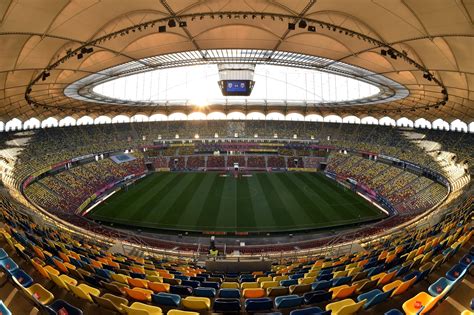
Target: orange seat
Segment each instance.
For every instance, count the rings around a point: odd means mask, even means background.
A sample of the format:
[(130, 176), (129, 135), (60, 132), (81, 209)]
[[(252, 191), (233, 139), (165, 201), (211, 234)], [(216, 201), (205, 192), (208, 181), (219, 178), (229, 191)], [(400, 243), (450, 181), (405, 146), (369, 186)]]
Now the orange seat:
[(127, 280), (128, 284), (132, 287), (144, 288), (147, 289), (148, 287), (148, 281), (143, 279), (135, 278), (127, 278)]
[(262, 288), (249, 288), (243, 290), (243, 297), (246, 298), (256, 298), (265, 297), (266, 295), (266, 293), (264, 289)]
[(151, 290), (140, 288), (136, 288), (130, 289), (126, 287), (123, 288), (127, 295), (129, 296), (133, 299), (137, 301), (144, 301), (148, 302), (151, 301), (151, 294), (153, 294), (153, 291)]
[(168, 283), (150, 282), (148, 284), (148, 288), (152, 290), (157, 293), (160, 292), (169, 292), (170, 286), (170, 284)]
[(329, 290), (333, 293), (332, 299), (341, 299), (346, 298), (352, 295), (353, 295), (357, 288), (357, 285), (347, 286), (349, 285), (343, 285), (335, 287), (334, 287)]

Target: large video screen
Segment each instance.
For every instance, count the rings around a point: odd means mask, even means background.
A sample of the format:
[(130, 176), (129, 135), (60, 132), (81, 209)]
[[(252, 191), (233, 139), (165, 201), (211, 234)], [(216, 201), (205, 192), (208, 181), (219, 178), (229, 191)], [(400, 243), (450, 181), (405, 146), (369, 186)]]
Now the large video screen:
[(253, 81), (249, 80), (223, 80), (218, 82), (221, 88), (222, 94), (225, 96), (249, 96), (251, 93), (254, 83)]

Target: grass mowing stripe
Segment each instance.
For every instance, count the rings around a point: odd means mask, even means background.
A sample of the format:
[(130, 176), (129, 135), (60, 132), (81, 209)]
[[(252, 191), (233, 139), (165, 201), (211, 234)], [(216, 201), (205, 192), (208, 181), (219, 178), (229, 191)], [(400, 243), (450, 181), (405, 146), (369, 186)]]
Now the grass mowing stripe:
[(354, 192), (347, 191), (343, 188), (339, 186), (337, 187), (332, 187), (330, 190), (329, 186), (338, 185), (330, 180), (323, 178), (321, 174), (311, 174), (302, 174), (305, 179), (309, 182), (313, 183), (312, 187), (317, 187), (318, 194), (322, 196), (326, 201), (329, 205), (329, 208), (336, 209), (336, 211), (332, 211), (331, 214), (333, 215), (332, 220), (337, 220), (338, 217), (341, 220), (346, 220), (355, 217), (353, 211), (349, 207), (353, 206), (353, 202), (347, 203), (341, 203), (340, 201), (342, 197), (340, 196)]
[(196, 228), (197, 224), (197, 220), (199, 215), (203, 210), (204, 202), (207, 196), (211, 193), (210, 189), (214, 178), (219, 175), (216, 173), (208, 173), (204, 175), (204, 179), (197, 188), (193, 198), (192, 202), (187, 205), (185, 210), (182, 214), (179, 220), (180, 225), (188, 226), (191, 228)]
[(264, 197), (267, 201), (270, 207), (273, 220), (280, 226), (293, 226), (294, 224), (293, 218), (286, 215), (287, 213), (284, 204), (271, 181), (270, 180), (267, 173), (257, 174), (258, 181), (264, 192)]
[(318, 220), (321, 221), (330, 222), (336, 218), (334, 217), (340, 218), (344, 218), (338, 213), (337, 209), (335, 212), (334, 206), (329, 203), (331, 201), (335, 201), (337, 196), (333, 197), (326, 192), (322, 190), (321, 185), (318, 184), (311, 180), (312, 175), (305, 173), (296, 173), (296, 178), (306, 185), (306, 187), (314, 193), (315, 197), (319, 200), (321, 204), (318, 208), (318, 211), (325, 220)]
[(310, 218), (315, 222), (319, 222), (321, 214), (316, 203), (307, 196), (301, 186), (294, 182), (292, 178), (295, 178), (294, 174), (288, 174), (288, 176), (280, 176), (284, 173), (281, 173), (276, 176), (286, 188), (289, 191), (294, 195), (294, 198), (301, 208), (307, 215)]
[(165, 214), (164, 212), (158, 220), (167, 224), (181, 224), (179, 219), (184, 212), (188, 204), (192, 202), (197, 189), (205, 178), (205, 174), (200, 173), (196, 173), (195, 176), (190, 183), (188, 183), (177, 197), (172, 205), (168, 209)]
[(223, 189), (226, 178), (216, 176), (213, 181), (211, 185), (210, 192), (207, 196), (204, 203), (202, 210), (198, 218), (197, 223), (197, 227), (201, 227), (207, 229), (215, 229), (215, 223), (216, 223), (219, 211), (219, 206), (221, 202), (222, 194)]
[(181, 174), (173, 174), (174, 176), (165, 186), (158, 190), (154, 191), (148, 199), (148, 201), (143, 204), (140, 208), (136, 208), (136, 210), (129, 218), (130, 221), (146, 221), (149, 216), (158, 214), (159, 212), (156, 206), (158, 201), (161, 196), (165, 196), (176, 186), (187, 177), (183, 176), (178, 176)]
[(340, 194), (341, 189), (346, 190), (337, 183), (331, 180), (324, 178), (321, 176), (313, 176), (313, 178), (321, 183), (321, 185), (325, 191), (328, 191), (328, 195), (332, 196), (339, 195), (341, 200), (347, 202), (338, 202), (337, 206), (341, 213), (343, 213), (345, 218), (359, 218), (366, 215), (367, 207), (360, 207), (360, 199), (355, 198), (358, 197), (355, 192), (350, 191), (350, 193), (345, 192)]
[(240, 228), (257, 228), (255, 217), (255, 211), (251, 199), (251, 194), (249, 184), (249, 178), (242, 178), (237, 186), (237, 229), (240, 230)]
[(117, 218), (128, 219), (130, 215), (130, 211), (132, 212), (140, 208), (140, 204), (145, 200), (152, 198), (151, 193), (149, 197), (145, 194), (150, 188), (162, 185), (166, 185), (175, 175), (166, 173), (161, 173), (156, 175), (157, 176), (152, 175), (132, 185), (128, 186), (128, 188), (123, 188), (111, 198), (107, 200), (100, 206), (95, 208), (94, 214), (98, 214), (101, 216), (111, 216)]

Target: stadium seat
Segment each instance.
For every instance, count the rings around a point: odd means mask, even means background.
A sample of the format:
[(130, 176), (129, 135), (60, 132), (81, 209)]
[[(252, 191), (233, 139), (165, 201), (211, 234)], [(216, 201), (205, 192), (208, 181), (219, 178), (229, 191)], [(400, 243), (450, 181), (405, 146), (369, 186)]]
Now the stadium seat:
[(187, 311), (172, 309), (167, 312), (167, 315), (198, 315), (201, 313), (197, 312)]
[(93, 301), (91, 295), (94, 295), (99, 296), (101, 291), (97, 289), (86, 284), (80, 284), (76, 286), (67, 282), (65, 282), (66, 284), (75, 296), (81, 299), (83, 299), (92, 303)]
[(121, 305), (124, 313), (128, 315), (161, 315), (162, 313), (162, 309), (156, 306), (153, 306), (138, 302), (135, 302), (129, 306), (123, 304)]
[(128, 284), (131, 288), (135, 288), (133, 287), (148, 289), (148, 281), (143, 279), (127, 277), (126, 279), (128, 283)]
[[(12, 315), (12, 313), (5, 305), (1, 299), (0, 302), (0, 314), (5, 315)], [(1, 251), (0, 253), (1, 255)]]
[(154, 282), (149, 282), (148, 284), (148, 288), (156, 293), (163, 292), (169, 292), (170, 288), (170, 284), (166, 283)]
[(240, 290), (236, 289), (224, 289), (226, 288), (219, 290), (218, 296), (221, 298), (240, 298), (241, 296)]
[(26, 288), (22, 288), (26, 295), (28, 297), (34, 301), (34, 302), (38, 302), (40, 304), (45, 305), (49, 303), (54, 299), (54, 295), (49, 291), (42, 286), (41, 284), (36, 283)]
[(428, 291), (431, 296), (435, 297), (440, 294), (448, 287), (452, 286), (453, 282), (443, 277), (441, 277), (435, 282), (429, 286)]
[(128, 305), (128, 300), (120, 296), (117, 296), (110, 293), (107, 293), (101, 296), (97, 296), (92, 294), (90, 295), (93, 301), (98, 305), (106, 309), (108, 309), (114, 311), (121, 312), (122, 310), (122, 304), (124, 305)]
[(179, 306), (181, 302), (181, 297), (178, 295), (169, 293), (161, 292), (157, 294), (152, 294), (151, 299), (153, 304), (160, 306), (166, 306), (177, 307)]
[(190, 310), (201, 311), (205, 311), (210, 310), (211, 303), (210, 299), (205, 297), (201, 297), (187, 296), (186, 298), (182, 299), (182, 303), (183, 307)]
[(245, 310), (248, 312), (258, 312), (267, 311), (273, 309), (273, 302), (271, 298), (265, 297), (261, 297), (263, 298), (249, 298), (245, 300)]
[(315, 282), (311, 285), (311, 289), (314, 291), (321, 290), (330, 289), (328, 288), (332, 287), (332, 281), (330, 280), (322, 280), (324, 281), (319, 281)]
[(444, 297), (445, 293), (450, 289), (447, 286), (440, 295), (433, 297), (427, 293), (422, 291), (415, 296), (408, 300), (404, 302), (402, 306), (404, 311), (407, 315), (422, 314), (428, 313), (437, 303), (440, 299)]
[(238, 282), (223, 282), (221, 285), (221, 289), (240, 289), (240, 286)]
[(388, 284), (387, 284), (383, 287), (383, 291), (385, 292), (393, 290), (391, 296), (394, 296), (402, 294), (412, 286), (415, 282), (417, 278), (415, 276), (410, 279), (406, 281), (397, 280)]
[(78, 281), (64, 274), (58, 276), (54, 274), (50, 273), (49, 272), (50, 279), (59, 287), (68, 291), (70, 290), (69, 286), (66, 284), (68, 283), (72, 285), (77, 286)]
[(463, 277), (467, 269), (466, 267), (460, 264), (455, 264), (451, 269), (446, 272), (446, 277), (448, 280), (455, 281), (459, 278)]
[(332, 292), (333, 296), (332, 298), (335, 299), (341, 299), (346, 298), (354, 294), (357, 287), (356, 285), (349, 286), (347, 285), (340, 285), (342, 286), (334, 287), (330, 288), (329, 291)]
[(323, 310), (319, 307), (308, 307), (310, 308), (306, 308), (294, 310), (293, 309), (290, 313), (290, 315), (330, 315), (331, 313), (331, 311), (327, 311)]
[(20, 269), (17, 269), (10, 273), (10, 276), (15, 278), (23, 287), (27, 288), (33, 284), (33, 280), (24, 270)]
[(148, 289), (138, 288), (134, 288), (132, 289), (128, 288), (124, 288), (125, 293), (133, 300), (137, 301), (146, 302), (150, 302), (151, 300), (151, 296), (153, 293), (153, 291)]
[(244, 298), (258, 298), (265, 297), (266, 295), (266, 293), (264, 289), (260, 288), (247, 288), (249, 289), (244, 289), (242, 294)]
[(284, 296), (279, 296), (275, 298), (275, 305), (277, 309), (286, 308), (291, 308), (300, 306), (303, 302), (303, 297), (302, 297), (298, 295), (288, 295)]
[(327, 291), (321, 290), (317, 290), (319, 291), (314, 291), (308, 292), (304, 294), (304, 298), (305, 304), (315, 304), (327, 301), (330, 301), (332, 298), (332, 293)]
[(303, 294), (312, 290), (311, 289), (312, 284), (300, 284), (298, 285), (292, 285), (288, 288), (290, 288), (290, 294)]
[(331, 311), (331, 315), (335, 315), (352, 314), (356, 313), (363, 307), (366, 302), (366, 300), (362, 300), (362, 301), (356, 303), (354, 300), (350, 299), (345, 299), (340, 301), (331, 303), (325, 306), (327, 311)]
[(393, 291), (388, 291), (384, 292), (379, 289), (375, 289), (373, 290), (362, 294), (357, 297), (357, 301), (360, 302), (366, 299), (366, 303), (364, 305), (364, 309), (368, 309), (373, 306), (383, 302), (388, 299), (392, 292)]
[(18, 265), (16, 264), (14, 260), (9, 257), (5, 257), (7, 258), (0, 260), (0, 267), (6, 271), (10, 273), (18, 269)]
[(169, 292), (175, 294), (182, 295), (180, 296), (192, 295), (193, 291), (193, 288), (188, 286), (176, 285), (171, 285), (170, 288)]
[(193, 294), (194, 296), (203, 297), (214, 298), (216, 295), (216, 290), (213, 288), (201, 287), (197, 287), (193, 289)]
[(240, 299), (236, 298), (218, 298), (214, 300), (213, 307), (213, 311), (218, 313), (223, 312), (240, 312), (241, 308), (241, 306)]
[(267, 296), (270, 297), (275, 297), (289, 294), (289, 287), (279, 286), (275, 287), (271, 287), (267, 289)]

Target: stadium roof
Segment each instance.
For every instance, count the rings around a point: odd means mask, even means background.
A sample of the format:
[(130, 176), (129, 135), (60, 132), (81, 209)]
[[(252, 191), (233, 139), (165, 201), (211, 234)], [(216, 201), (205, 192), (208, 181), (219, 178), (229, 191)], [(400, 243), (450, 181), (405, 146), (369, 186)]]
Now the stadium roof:
[[(217, 0), (204, 1), (192, 0), (102, 0), (63, 0), (49, 1), (5, 0), (0, 2), (0, 120), (57, 117), (55, 118), (125, 114), (130, 116), (139, 113), (150, 115), (154, 113), (174, 111), (173, 107), (153, 106), (128, 106), (124, 104), (102, 104), (73, 99), (65, 96), (64, 91), (67, 86), (89, 75), (123, 64), (131, 62), (154, 67), (146, 61), (156, 56), (185, 51), (203, 51), (213, 49), (248, 49), (291, 52), (320, 57), (363, 68), (382, 75), (406, 87), (410, 93), (405, 99), (363, 106), (338, 106), (296, 109), (308, 113), (347, 115), (418, 119), (422, 117), (432, 121), (440, 117), (449, 122), (459, 118), (468, 124), (474, 120), (474, 0), (447, 1), (443, 0), (357, 0), (251, 0), (239, 1)], [(316, 65), (322, 70), (335, 64), (329, 62)], [(257, 110), (268, 111), (272, 108), (261, 107)]]

